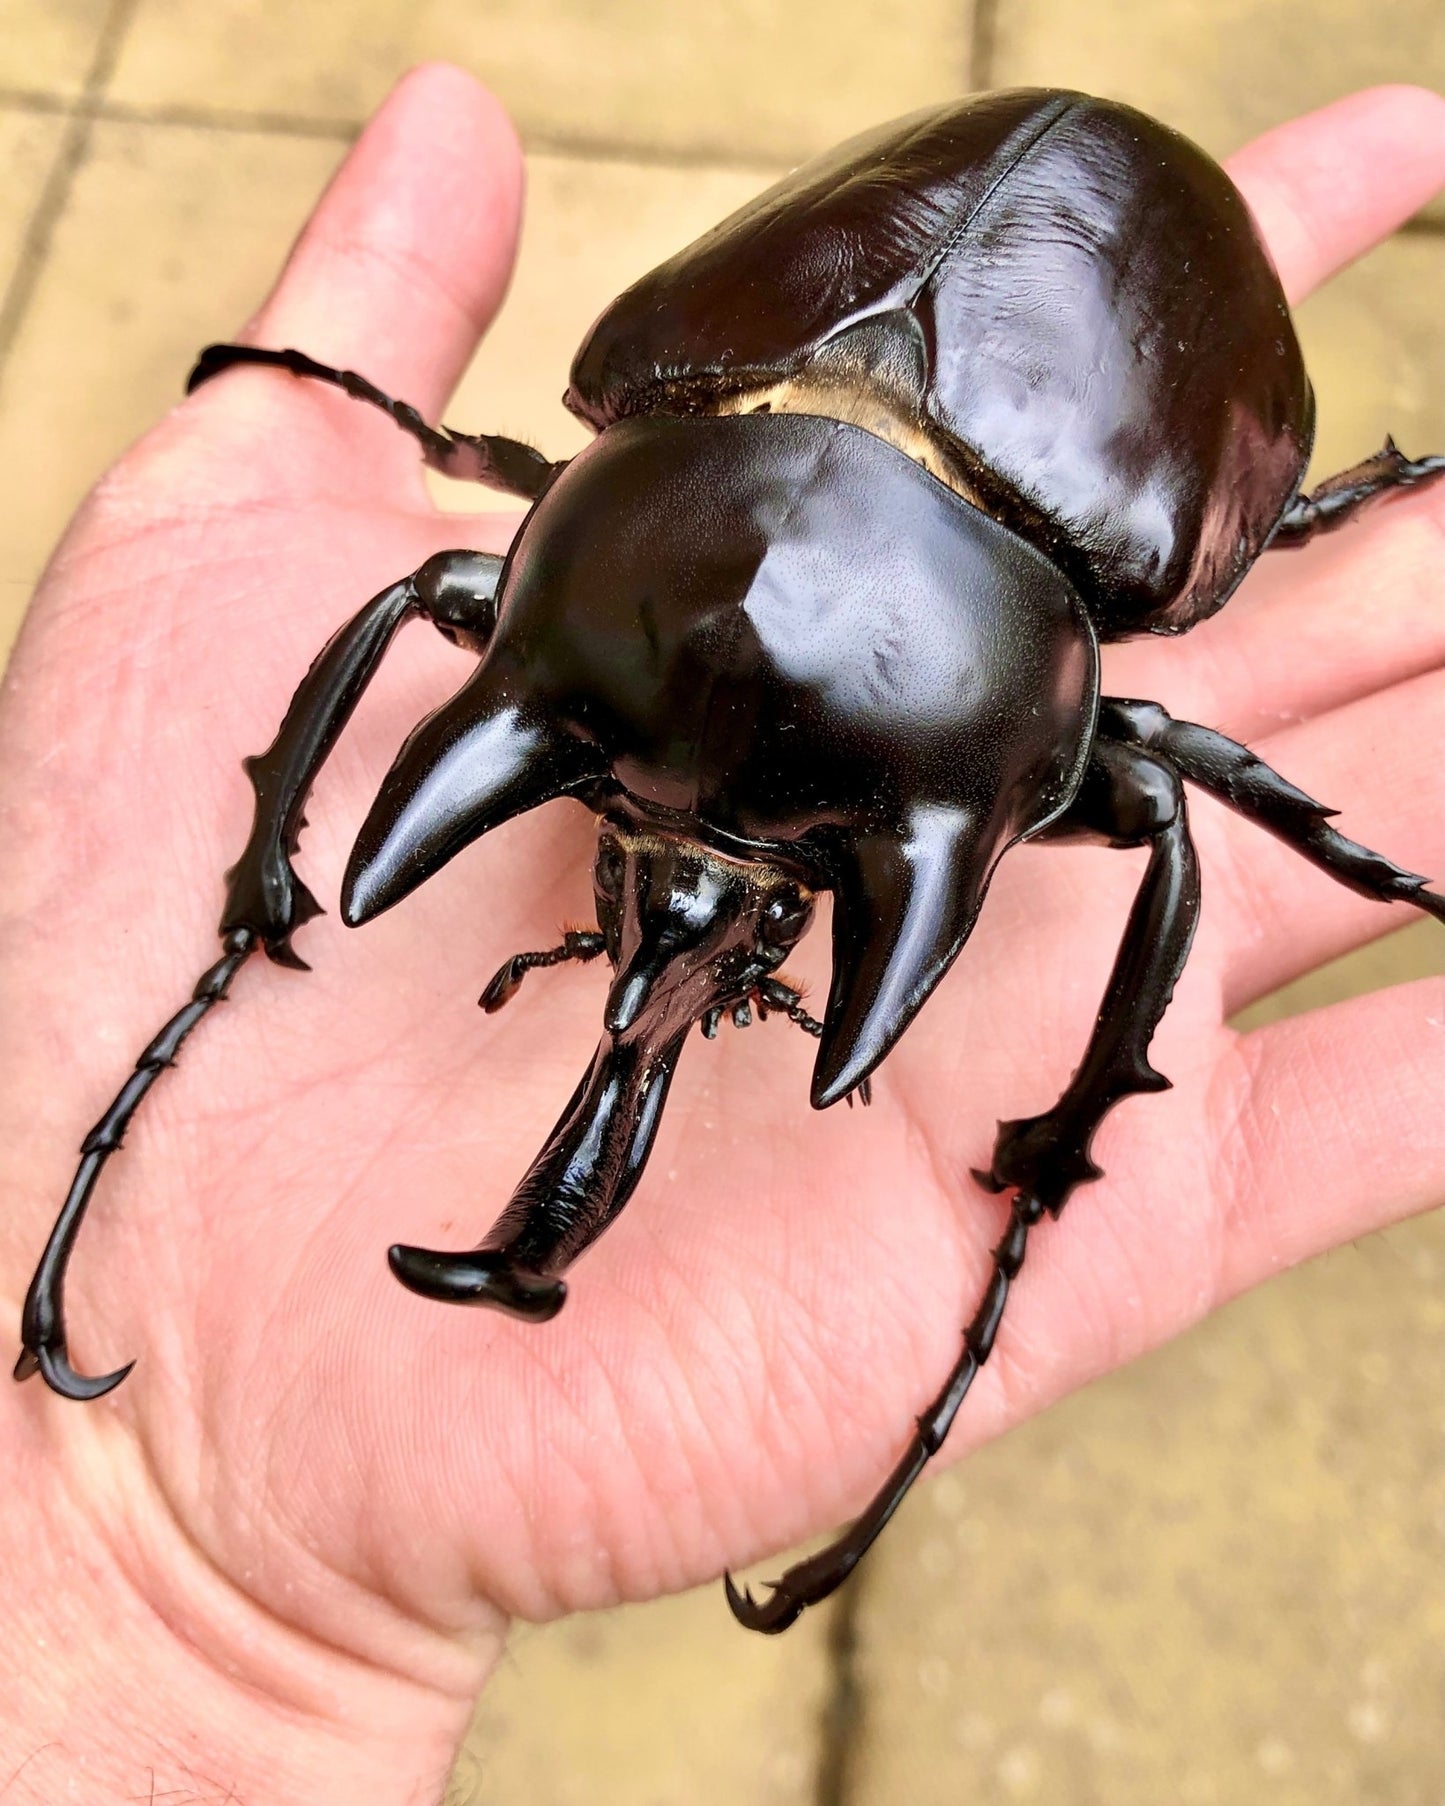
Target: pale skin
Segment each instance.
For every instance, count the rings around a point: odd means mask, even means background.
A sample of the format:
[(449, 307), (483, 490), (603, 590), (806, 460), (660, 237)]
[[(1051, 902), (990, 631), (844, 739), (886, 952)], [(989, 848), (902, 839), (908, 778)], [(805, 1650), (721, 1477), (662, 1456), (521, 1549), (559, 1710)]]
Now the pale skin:
[[(316, 790), (300, 868), (332, 912), (297, 937), (311, 977), (253, 962), (153, 1096), (107, 1177), (71, 1277), (72, 1355), (87, 1372), (139, 1359), (121, 1390), (88, 1408), (27, 1387), (0, 1386), (0, 1444), (9, 1481), (0, 1566), (9, 1647), (31, 1654), (0, 1676), (0, 1789), (8, 1803), (144, 1796), (147, 1773), (244, 1801), (434, 1801), (511, 1617), (544, 1618), (697, 1584), (847, 1519), (874, 1490), (955, 1354), (1005, 1210), (967, 1176), (988, 1161), (996, 1119), (1046, 1108), (1082, 1051), (1140, 870), (1137, 854), (1024, 848), (1005, 859), (970, 947), (881, 1072), (873, 1111), (807, 1110), (811, 1042), (777, 1021), (688, 1049), (645, 1184), (621, 1221), (575, 1270), (568, 1308), (545, 1328), (420, 1301), (390, 1278), (389, 1242), (462, 1247), (480, 1238), (560, 1111), (600, 1031), (602, 968), (536, 974), (502, 1018), (481, 1018), (473, 1000), (503, 957), (589, 915), (590, 821), (562, 803), (496, 833), (383, 920), (349, 934), (333, 910), (348, 845), (404, 732), (465, 673), (464, 658), (418, 627), (384, 670)], [(34, 600), (10, 669), (0, 723), (0, 957), (3, 1312), (10, 1332), (81, 1137), (143, 1045), (213, 957), (222, 872), (244, 842), (250, 802), (237, 759), (265, 745), (311, 656), (363, 599), (445, 546), (505, 547), (516, 513), (438, 516), (409, 441), (341, 396), (257, 370), (230, 373), (175, 410), (105, 478), (72, 524)], [(1192, 806), (1206, 893), (1195, 951), (1153, 1051), (1175, 1090), (1120, 1106), (1096, 1144), (1107, 1174), (1036, 1235), (998, 1346), (938, 1465), (1196, 1322), (1228, 1298), (1299, 1260), (1441, 1202), (1445, 985), (1422, 980), (1240, 1037), (1226, 1018), (1285, 981), (1414, 917), (1359, 898), (1204, 801)], [(1111, 651), (1105, 686), (1223, 729), (1342, 813), (1341, 828), (1412, 869), (1441, 875), (1445, 486), (1378, 505), (1364, 522), (1306, 551), (1268, 557), (1224, 613), (1185, 639)], [(247, 337), (357, 368), (436, 419), (505, 289), (520, 203), (521, 159), (498, 105), (458, 70), (430, 66), (405, 79), (347, 158)], [(1231, 162), (1295, 300), (1387, 234), (1445, 182), (1445, 101), (1416, 89), (1361, 94), (1269, 134)], [(822, 989), (826, 941), (816, 928), (792, 968)]]

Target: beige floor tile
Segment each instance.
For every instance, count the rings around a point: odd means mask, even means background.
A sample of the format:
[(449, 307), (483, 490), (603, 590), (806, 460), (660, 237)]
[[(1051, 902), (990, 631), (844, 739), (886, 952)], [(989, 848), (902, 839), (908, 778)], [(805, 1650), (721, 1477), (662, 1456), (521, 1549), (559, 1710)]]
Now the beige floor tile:
[[(74, 506), (111, 459), (176, 399), (196, 347), (229, 333), (256, 303), (341, 151), (339, 145), (268, 135), (101, 123), (76, 185), (0, 390), (0, 463), (10, 476), (10, 504), (0, 519), (0, 646), (7, 645), (23, 603)], [(622, 286), (747, 198), (768, 178), (756, 172), (680, 170), (541, 157), (534, 162), (522, 262), (506, 310), (448, 415), (459, 423), (533, 436), (558, 456), (577, 448), (587, 435), (559, 402), (573, 352), (593, 317)], [(484, 491), (439, 482), (455, 507), (474, 508)]]
[(0, 188), (0, 292), (4, 291), (16, 263), (27, 228), (51, 168), (65, 128), (63, 118), (0, 109), (0, 168), (6, 172), (6, 180)]
[[(592, 436), (560, 403), (572, 359), (596, 315), (625, 287), (757, 193), (770, 179), (764, 172), (719, 169), (685, 169), (545, 156), (529, 157), (527, 208), (516, 276), (503, 309), (446, 414), (460, 428), (503, 432), (537, 443), (554, 459), (574, 453)], [(477, 507), (477, 488), (437, 479), (433, 490), (444, 505), (467, 509)]]
[(1379, 447), (1389, 432), (1413, 455), (1445, 449), (1445, 234), (1401, 233), (1333, 279), (1299, 308), (1296, 319), (1319, 405), (1314, 477), (1348, 466)]
[(680, 1598), (516, 1633), (502, 1668), (483, 1700), (448, 1799), (451, 1806), (698, 1806), (702, 1802), (746, 1802), (748, 1806), (810, 1806), (816, 1797), (817, 1746), (827, 1679), (827, 1612), (815, 1613), (785, 1640), (751, 1637), (734, 1626), (718, 1588), (707, 1588)]
[(991, 80), (997, 85), (1032, 84), (1075, 87), (1129, 102), (1168, 121), (1220, 156), (1277, 123), (1366, 85), (1403, 81), (1439, 86), (1445, 73), (1445, 11), (1433, 0), (1279, 0), (1097, 0), (1086, 6), (1066, 0), (1004, 0), (998, 12)]
[[(0, 165), (10, 176), (0, 193), (0, 293), (5, 291), (15, 271), (25, 237), (65, 130), (65, 121), (57, 117), (0, 111)], [(33, 582), (28, 565), (17, 568), (5, 560), (0, 550), (0, 665), (4, 658)], [(8, 505), (0, 514), (0, 549), (4, 544), (15, 511)], [(15, 479), (0, 453), (7, 491), (11, 490)], [(37, 410), (31, 410), (28, 418), (35, 419)]]
[[(1337, 960), (1252, 1005), (1233, 1020), (1236, 1027), (1247, 1030), (1372, 991), (1445, 972), (1445, 926), (1401, 909), (1400, 916), (1416, 915), (1409, 925)], [(1429, 874), (1438, 886), (1445, 873), (1444, 862)]]
[(793, 161), (863, 127), (958, 92), (966, 85), (969, 0), (914, 0), (904, 9), (869, 0), (798, 0), (783, 7), (759, 0), (682, 8), (666, 0), (496, 0), (483, 7), (454, 0), (369, 0), (347, 11), (344, 56), (338, 54), (338, 13), (326, 0), (212, 0), (202, 9), (187, 0), (143, 0), (114, 77), (111, 93), (132, 102), (278, 110), (355, 120), (371, 109), (403, 68), (424, 58), (444, 57), (464, 64), (499, 92), (526, 133), (564, 141), (639, 146), (711, 156)]
[(53, 239), (50, 256), (5, 369), (0, 397), (0, 465), (7, 473), (7, 507), (0, 514), (0, 599), (27, 596), (67, 518), (91, 483), (126, 445), (178, 399), (194, 352), (209, 339), (227, 336), (253, 308), (340, 153), (338, 144), (268, 136), (101, 123)]
[(1445, 1666), (1445, 1595), (1438, 1426), (1445, 1397), (1438, 1352), (1445, 1319), (1445, 1216), (1438, 1215), (1305, 1267), (1233, 1306), (1194, 1335), (1082, 1394), (924, 1489), (873, 1557), (859, 1630), (866, 1706), (849, 1806), (954, 1806), (967, 1799), (1069, 1806), (1242, 1806), (1437, 1806), (1445, 1743), (1439, 1700)]
[(102, 29), (111, 8), (111, 0), (0, 0), (0, 86), (56, 95), (73, 96), (80, 93)]

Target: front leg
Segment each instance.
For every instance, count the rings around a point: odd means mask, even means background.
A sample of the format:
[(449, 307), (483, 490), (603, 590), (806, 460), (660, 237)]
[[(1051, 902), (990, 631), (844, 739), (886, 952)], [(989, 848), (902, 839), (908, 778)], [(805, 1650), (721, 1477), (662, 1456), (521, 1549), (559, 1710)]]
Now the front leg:
[(257, 798), (252, 830), (240, 859), (228, 874), (229, 887), (220, 925), (223, 957), (200, 977), (189, 999), (143, 1050), (126, 1082), (81, 1145), (81, 1159), (27, 1293), (22, 1320), (22, 1349), (13, 1376), (23, 1381), (38, 1371), (56, 1393), (78, 1400), (98, 1397), (124, 1380), (128, 1366), (94, 1378), (76, 1372), (69, 1359), (64, 1314), (64, 1282), (69, 1260), (99, 1175), (121, 1143), (138, 1107), (160, 1074), (174, 1064), (185, 1039), (216, 1004), (224, 1000), (238, 971), (259, 946), (277, 963), (306, 969), (291, 945), (292, 934), (320, 908), (292, 865), (312, 784), (401, 623), (412, 614), (424, 615), (449, 637), (480, 651), (492, 632), (502, 560), (492, 555), (457, 550), (438, 554), (412, 576), (384, 590), (333, 636), (302, 680), (271, 747), (244, 763)]
[(991, 1174), (979, 1176), (990, 1189), (1015, 1188), (1009, 1222), (993, 1254), (993, 1268), (985, 1293), (965, 1334), (962, 1354), (936, 1397), (917, 1420), (916, 1432), (887, 1482), (844, 1536), (786, 1573), (767, 1598), (759, 1600), (725, 1580), (729, 1607), (745, 1627), (771, 1634), (787, 1629), (805, 1608), (829, 1596), (855, 1568), (943, 1441), (973, 1381), (993, 1349), (1013, 1281), (1023, 1266), (1029, 1234), (1047, 1211), (1057, 1215), (1075, 1185), (1099, 1175), (1089, 1155), (1089, 1139), (1108, 1110), (1126, 1094), (1163, 1089), (1168, 1084), (1149, 1064), (1146, 1051), (1187, 957), (1198, 914), (1199, 878), (1177, 773), (1139, 749), (1101, 738), (1096, 742), (1079, 796), (1048, 838), (1102, 838), (1114, 846), (1150, 845), (1150, 861), (1127, 923), (1093, 1037), (1074, 1079), (1054, 1109), (1041, 1116), (1002, 1125)]
[(1059, 1101), (1043, 1115), (1001, 1123), (990, 1172), (975, 1175), (988, 1190), (1019, 1189), (1057, 1218), (1075, 1187), (1101, 1176), (1090, 1152), (1092, 1137), (1108, 1111), (1126, 1096), (1167, 1090), (1170, 1082), (1152, 1067), (1146, 1053), (1182, 971), (1197, 922), (1200, 890), (1197, 860), (1187, 826), (1182, 785), (1171, 765), (1100, 735), (1078, 800), (1046, 836), (1052, 840), (1101, 839), (1118, 848), (1148, 844), (1152, 851), (1084, 1058)]
[(219, 932), (247, 931), (261, 940), (270, 958), (281, 964), (307, 969), (291, 947), (291, 935), (320, 908), (292, 867), (310, 789), (402, 623), (416, 614), (431, 621), (444, 636), (479, 653), (486, 647), (496, 619), (496, 593), (503, 560), (497, 555), (455, 549), (435, 555), (416, 572), (380, 593), (334, 635), (312, 664), (293, 697), (275, 739), (265, 752), (242, 761), (256, 798), (252, 831), (240, 858), (227, 874), (228, 891)]

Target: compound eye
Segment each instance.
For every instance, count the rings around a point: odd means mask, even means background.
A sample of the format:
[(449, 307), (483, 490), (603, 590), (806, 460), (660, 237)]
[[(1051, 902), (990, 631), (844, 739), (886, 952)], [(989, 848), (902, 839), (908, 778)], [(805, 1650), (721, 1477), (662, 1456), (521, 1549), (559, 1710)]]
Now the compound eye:
[(764, 948), (785, 952), (791, 947), (807, 924), (811, 913), (811, 905), (797, 885), (787, 884), (772, 892), (760, 912), (758, 938)]
[(622, 896), (626, 867), (626, 857), (621, 845), (612, 835), (603, 835), (599, 840), (594, 873), (594, 884), (599, 897), (610, 903), (617, 903)]

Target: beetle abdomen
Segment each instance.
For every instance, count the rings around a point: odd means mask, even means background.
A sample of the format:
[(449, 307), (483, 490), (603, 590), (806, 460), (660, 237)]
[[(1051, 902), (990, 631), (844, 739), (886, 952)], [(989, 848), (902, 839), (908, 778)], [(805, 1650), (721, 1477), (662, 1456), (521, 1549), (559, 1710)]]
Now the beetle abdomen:
[[(1312, 430), (1312, 400), (1284, 296), (1242, 199), (1220, 167), (1184, 138), (1129, 108), (1070, 93), (1017, 89), (913, 116), (853, 141), (789, 177), (627, 291), (600, 319), (575, 360), (568, 404), (598, 429), (631, 414), (713, 412), (786, 380), (796, 385), (789, 406), (831, 412), (825, 368), (871, 337), (890, 340), (886, 405), (897, 445), (917, 431), (916, 455), (1045, 551), (1079, 587), (1105, 636), (1181, 631), (1220, 606), (1257, 555), (1304, 472)], [(898, 381), (916, 346), (915, 374)]]

